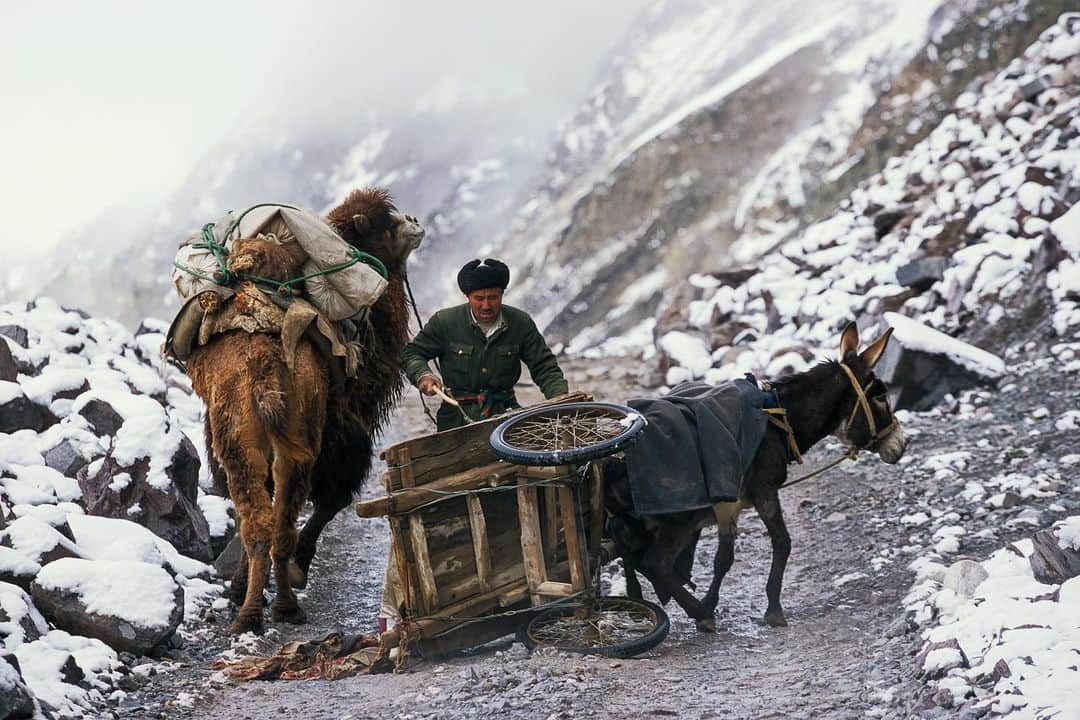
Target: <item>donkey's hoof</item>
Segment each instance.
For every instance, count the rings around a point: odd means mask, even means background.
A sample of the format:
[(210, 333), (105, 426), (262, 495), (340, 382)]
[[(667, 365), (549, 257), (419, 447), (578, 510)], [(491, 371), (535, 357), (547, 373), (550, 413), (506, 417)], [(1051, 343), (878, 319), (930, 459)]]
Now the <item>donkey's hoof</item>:
[(307, 619), (306, 612), (296, 603), (289, 605), (275, 603), (271, 609), (271, 620), (276, 623), (281, 622), (298, 625), (306, 623)]
[(294, 559), (290, 559), (288, 569), (288, 574), (290, 586), (295, 589), (305, 589), (308, 581), (307, 573), (300, 567)]
[(699, 632), (706, 633), (716, 633), (716, 622), (715, 618), (704, 618), (696, 620), (696, 626)]
[(786, 627), (788, 624), (782, 610), (780, 611), (766, 613), (764, 617), (764, 623), (772, 627)]
[(247, 613), (242, 610), (235, 620), (228, 628), (227, 632), (231, 635), (239, 635), (248, 632), (252, 632), (256, 634), (262, 634), (264, 630), (264, 626), (261, 608), (255, 613)]

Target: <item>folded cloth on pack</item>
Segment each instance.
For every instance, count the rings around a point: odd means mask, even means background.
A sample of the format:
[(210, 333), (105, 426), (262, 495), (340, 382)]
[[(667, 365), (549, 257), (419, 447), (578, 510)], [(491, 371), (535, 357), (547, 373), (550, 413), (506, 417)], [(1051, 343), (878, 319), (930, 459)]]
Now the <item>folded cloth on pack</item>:
[(354, 317), (375, 303), (385, 290), (388, 280), (367, 262), (357, 261), (357, 252), (321, 217), (313, 212), (285, 205), (266, 204), (253, 206), (242, 212), (233, 211), (182, 241), (174, 262), (173, 282), (182, 303), (208, 290), (218, 293), (230, 282), (221, 272), (222, 247), (226, 256), (235, 239), (261, 237), (279, 243), (297, 242), (309, 257), (301, 269), (304, 295), (332, 322)]
[(633, 399), (627, 403), (647, 418), (648, 425), (626, 451), (626, 462), (636, 513), (657, 514), (687, 511), (738, 499), (743, 476), (753, 460), (764, 434), (767, 421), (762, 411), (763, 395), (752, 382), (740, 379), (713, 386), (702, 382), (687, 382), (677, 385), (666, 397)]

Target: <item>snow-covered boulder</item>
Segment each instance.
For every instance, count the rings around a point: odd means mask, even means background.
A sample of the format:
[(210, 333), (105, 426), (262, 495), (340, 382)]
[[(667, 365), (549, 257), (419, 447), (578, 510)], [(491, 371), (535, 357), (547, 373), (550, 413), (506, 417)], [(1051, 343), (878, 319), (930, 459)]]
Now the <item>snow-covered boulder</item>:
[(20, 645), (15, 651), (25, 683), (49, 717), (100, 717), (95, 711), (116, 688), (123, 676), (121, 663), (116, 652), (100, 640), (72, 635), (62, 630), (51, 630), (40, 639)]
[(186, 437), (181, 437), (168, 464), (156, 476), (152, 470), (153, 460), (141, 457), (126, 465), (114, 453), (98, 460), (79, 471), (77, 478), (87, 513), (104, 517), (134, 520), (169, 542), (186, 555), (205, 561), (212, 560), (209, 526), (197, 503), (199, 462), (197, 451)]
[(21, 430), (31, 430), (35, 432), (39, 432), (56, 423), (57, 419), (49, 410), (35, 403), (26, 396), (19, 384), (0, 380), (0, 432), (11, 433)]
[(35, 717), (35, 703), (23, 680), (17, 665), (17, 659), (13, 662), (14, 656), (0, 657), (0, 718), (12, 720)]
[(951, 590), (959, 597), (966, 598), (972, 597), (980, 584), (987, 579), (988, 574), (981, 564), (967, 559), (958, 561), (948, 568), (943, 579), (944, 588)]
[(81, 558), (84, 554), (74, 543), (58, 531), (42, 520), (31, 516), (24, 516), (12, 521), (0, 535), (0, 545), (11, 548), (27, 559), (43, 566), (61, 558)]
[(89, 560), (66, 558), (46, 565), (34, 581), (31, 591), (35, 602), (41, 613), (58, 627), (74, 634), (96, 638), (117, 650), (143, 655), (148, 654), (169, 639), (182, 621), (184, 613), (184, 591), (168, 572), (158, 564), (129, 560)]
[(11, 652), (20, 645), (37, 640), (49, 631), (48, 625), (34, 605), (28, 591), (7, 583), (0, 583), (0, 643), (2, 643), (4, 652)]
[(948, 394), (956, 395), (963, 390), (995, 382), (1006, 370), (1004, 362), (996, 356), (896, 313), (885, 313), (885, 322), (894, 329), (893, 336), (876, 370), (877, 374), (890, 388), (892, 407), (896, 409), (926, 410), (937, 404)]

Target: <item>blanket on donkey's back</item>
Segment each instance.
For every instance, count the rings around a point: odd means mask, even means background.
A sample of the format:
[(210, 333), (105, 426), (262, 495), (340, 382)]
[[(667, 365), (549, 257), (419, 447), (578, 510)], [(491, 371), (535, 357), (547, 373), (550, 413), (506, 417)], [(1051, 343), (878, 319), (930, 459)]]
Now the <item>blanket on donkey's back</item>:
[(701, 382), (680, 383), (666, 396), (659, 398), (642, 398), (629, 401), (629, 405), (647, 418), (648, 424), (636, 441), (626, 451), (627, 470), (637, 514), (656, 514), (678, 512), (708, 507), (717, 502), (732, 501), (738, 499), (743, 476), (753, 460), (764, 434), (767, 421), (762, 409), (762, 393), (753, 383), (740, 379), (714, 386)]

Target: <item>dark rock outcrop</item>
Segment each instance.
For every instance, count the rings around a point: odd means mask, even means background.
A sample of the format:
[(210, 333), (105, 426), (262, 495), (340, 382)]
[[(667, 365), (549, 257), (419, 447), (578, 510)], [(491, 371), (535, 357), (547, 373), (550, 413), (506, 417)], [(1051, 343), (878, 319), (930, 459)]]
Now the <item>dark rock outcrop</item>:
[[(77, 479), (83, 494), (83, 503), (87, 514), (130, 520), (139, 523), (172, 544), (183, 554), (202, 561), (212, 561), (209, 526), (197, 504), (199, 458), (194, 446), (185, 436), (165, 472), (170, 481), (167, 487), (158, 487), (148, 482), (149, 460), (143, 457), (130, 466), (122, 466), (109, 454), (90, 474), (90, 465), (78, 471)], [(120, 477), (126, 473), (130, 480)]]
[(1033, 535), (1033, 551), (1029, 559), (1035, 578), (1040, 582), (1048, 584), (1060, 584), (1071, 578), (1080, 576), (1080, 551), (1061, 547), (1058, 536), (1053, 529), (1045, 529)]

